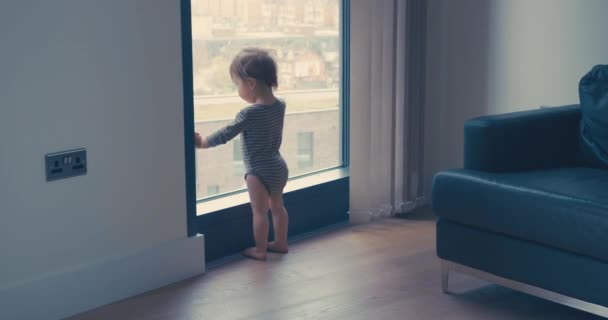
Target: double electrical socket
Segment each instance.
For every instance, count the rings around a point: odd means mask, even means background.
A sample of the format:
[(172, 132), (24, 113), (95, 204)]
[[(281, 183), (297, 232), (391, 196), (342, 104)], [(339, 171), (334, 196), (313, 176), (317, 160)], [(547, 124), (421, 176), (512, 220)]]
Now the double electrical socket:
[(45, 155), (46, 179), (47, 181), (51, 181), (68, 178), (81, 175), (85, 175), (87, 172), (87, 164), (86, 149), (82, 148), (73, 150), (58, 152)]

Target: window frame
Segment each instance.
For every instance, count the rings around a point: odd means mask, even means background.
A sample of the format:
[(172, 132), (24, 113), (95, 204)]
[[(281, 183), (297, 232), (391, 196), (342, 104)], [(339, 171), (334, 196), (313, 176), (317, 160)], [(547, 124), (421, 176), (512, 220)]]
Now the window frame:
[(198, 234), (198, 230), (196, 221), (197, 217), (196, 200), (196, 161), (194, 134), (195, 127), (194, 120), (193, 65), (191, 2), (190, 0), (180, 0), (180, 14), (182, 61), (182, 77), (184, 132), (185, 190), (187, 233), (187, 237), (194, 237)]

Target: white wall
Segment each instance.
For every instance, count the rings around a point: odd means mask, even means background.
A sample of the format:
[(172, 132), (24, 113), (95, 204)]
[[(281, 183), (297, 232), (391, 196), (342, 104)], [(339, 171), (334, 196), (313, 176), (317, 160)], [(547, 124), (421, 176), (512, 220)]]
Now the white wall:
[[(186, 230), (180, 29), (179, 0), (54, 0), (2, 0), (0, 6), (0, 289), (153, 247), (163, 242), (186, 237)], [(78, 147), (88, 148), (89, 175), (50, 183), (45, 182), (43, 156), (48, 153)]]
[(479, 115), (501, 113), (536, 108), (542, 105), (564, 105), (578, 102), (578, 81), (594, 65), (608, 62), (608, 44), (606, 40), (608, 1), (604, 0), (457, 0), (429, 0), (428, 9), (427, 68), (427, 107), (425, 125), (425, 171), (426, 193), (430, 194), (432, 176), (439, 170), (462, 166), (463, 134), (463, 125), (466, 119)]

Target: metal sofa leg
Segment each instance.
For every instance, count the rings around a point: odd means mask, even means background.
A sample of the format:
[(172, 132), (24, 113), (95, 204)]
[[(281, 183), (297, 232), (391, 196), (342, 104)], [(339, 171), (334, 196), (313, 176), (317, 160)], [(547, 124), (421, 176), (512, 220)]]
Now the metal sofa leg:
[(551, 301), (607, 318), (608, 318), (608, 307), (581, 300), (527, 284), (505, 278), (463, 265), (446, 260), (441, 260), (442, 280), (442, 288), (444, 293), (448, 293), (448, 283), (450, 271), (456, 271), (463, 274), (476, 277), (483, 280), (505, 287), (535, 296)]

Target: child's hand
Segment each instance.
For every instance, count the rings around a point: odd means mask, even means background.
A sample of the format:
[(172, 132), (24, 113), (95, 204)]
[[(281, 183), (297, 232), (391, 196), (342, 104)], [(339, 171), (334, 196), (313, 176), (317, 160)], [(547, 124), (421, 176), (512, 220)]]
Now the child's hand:
[(194, 139), (195, 137), (195, 144), (196, 148), (204, 148), (205, 146), (204, 140), (198, 132), (195, 132)]

